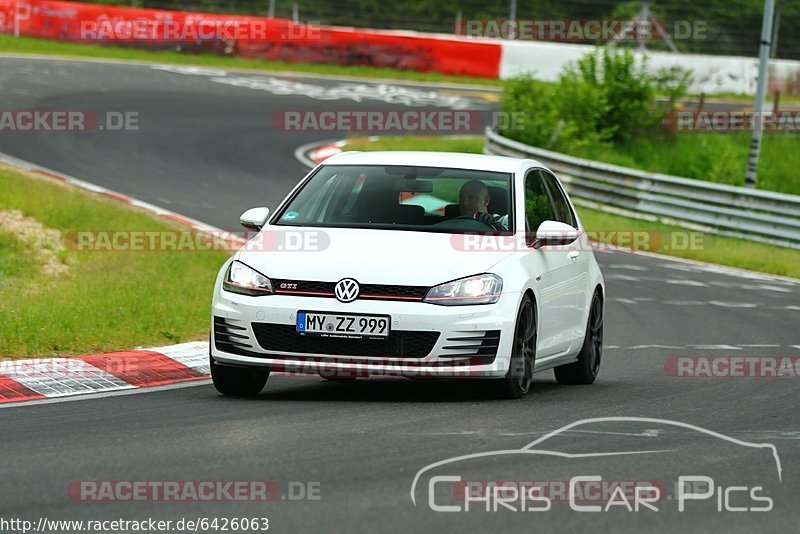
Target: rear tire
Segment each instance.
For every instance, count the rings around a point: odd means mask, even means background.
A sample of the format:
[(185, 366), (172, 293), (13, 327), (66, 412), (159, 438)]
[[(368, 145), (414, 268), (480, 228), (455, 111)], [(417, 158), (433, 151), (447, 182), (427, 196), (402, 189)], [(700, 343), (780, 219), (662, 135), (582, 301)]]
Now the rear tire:
[(213, 383), (218, 392), (224, 395), (241, 397), (258, 395), (262, 391), (268, 379), (270, 373), (269, 369), (263, 369), (239, 367), (220, 365), (210, 356), (210, 367)]
[(517, 323), (515, 327), (511, 361), (505, 377), (495, 381), (496, 392), (498, 397), (504, 399), (520, 399), (531, 390), (537, 338), (537, 329), (535, 307), (529, 295), (524, 295), (517, 317)]
[(568, 385), (585, 385), (592, 384), (598, 376), (602, 353), (603, 333), (603, 303), (599, 292), (595, 292), (591, 305), (584, 342), (578, 357), (578, 362), (554, 368), (555, 378), (559, 384)]

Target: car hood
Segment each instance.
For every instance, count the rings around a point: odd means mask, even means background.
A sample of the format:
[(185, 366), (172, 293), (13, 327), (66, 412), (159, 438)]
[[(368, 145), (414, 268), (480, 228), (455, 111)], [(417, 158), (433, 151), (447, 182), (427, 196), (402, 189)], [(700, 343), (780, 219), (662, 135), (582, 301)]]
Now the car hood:
[(270, 278), (335, 282), (343, 278), (355, 278), (359, 283), (433, 286), (451, 280), (484, 272), (512, 253), (507, 251), (464, 251), (458, 249), (459, 236), (455, 234), (390, 230), (322, 228), (295, 228), (268, 226), (253, 240), (242, 248), (236, 258)]

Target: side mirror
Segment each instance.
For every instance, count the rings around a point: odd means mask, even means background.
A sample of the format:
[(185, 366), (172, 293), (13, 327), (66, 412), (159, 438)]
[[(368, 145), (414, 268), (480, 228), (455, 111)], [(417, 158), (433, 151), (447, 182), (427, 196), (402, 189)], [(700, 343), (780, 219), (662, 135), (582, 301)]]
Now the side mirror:
[(265, 224), (269, 215), (269, 208), (265, 207), (258, 207), (256, 208), (252, 208), (244, 212), (240, 217), (240, 223), (246, 230), (259, 231)]
[(538, 228), (536, 232), (536, 237), (532, 245), (536, 250), (544, 246), (558, 246), (569, 245), (578, 239), (578, 230), (567, 224), (550, 220), (545, 220)]

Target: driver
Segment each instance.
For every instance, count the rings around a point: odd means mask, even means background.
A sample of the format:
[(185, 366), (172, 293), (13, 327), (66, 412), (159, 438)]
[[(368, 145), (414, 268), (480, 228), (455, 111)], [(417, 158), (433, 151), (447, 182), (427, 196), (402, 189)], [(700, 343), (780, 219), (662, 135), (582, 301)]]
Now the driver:
[(508, 215), (502, 215), (490, 214), (488, 211), (488, 206), (490, 202), (490, 197), (487, 186), (481, 180), (471, 180), (463, 185), (459, 194), (459, 203), (460, 211), (462, 216), (469, 216), (499, 231), (504, 231), (508, 230)]

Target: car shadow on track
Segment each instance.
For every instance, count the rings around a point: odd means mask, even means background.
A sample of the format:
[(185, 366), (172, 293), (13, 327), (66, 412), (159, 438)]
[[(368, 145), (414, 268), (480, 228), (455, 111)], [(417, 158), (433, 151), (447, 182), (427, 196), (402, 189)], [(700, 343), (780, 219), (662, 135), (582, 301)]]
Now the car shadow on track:
[[(480, 380), (469, 381), (453, 379), (432, 379), (418, 380), (374, 378), (349, 381), (329, 381), (321, 379), (307, 378), (299, 380), (288, 377), (271, 377), (265, 389), (259, 396), (247, 399), (236, 399), (250, 402), (273, 401), (380, 402), (450, 402), (499, 401), (489, 382)], [(607, 389), (597, 384), (589, 388), (564, 387), (546, 379), (534, 380), (532, 392), (523, 400), (535, 402), (546, 400), (563, 402), (565, 396), (573, 397), (580, 392), (583, 399), (590, 389), (595, 397)]]

